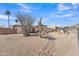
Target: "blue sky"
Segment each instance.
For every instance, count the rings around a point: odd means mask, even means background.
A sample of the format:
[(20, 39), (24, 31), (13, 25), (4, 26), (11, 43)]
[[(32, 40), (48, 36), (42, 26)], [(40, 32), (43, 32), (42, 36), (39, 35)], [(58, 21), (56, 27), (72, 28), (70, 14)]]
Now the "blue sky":
[(27, 4), (29, 3), (24, 4), (20, 3), (13, 3), (15, 4), (9, 3), (4, 3), (0, 4), (0, 26), (7, 26), (8, 20), (7, 19), (7, 15), (5, 15), (5, 11), (8, 10), (12, 11), (11, 12), (10, 19), (10, 24), (13, 25), (15, 24), (16, 16), (13, 14), (19, 12), (31, 14), (35, 17), (36, 17), (36, 21), (35, 24), (37, 24), (37, 22), (40, 18), (41, 16), (43, 19), (43, 23), (46, 25), (52, 26), (53, 25), (67, 26), (75, 24), (78, 24), (79, 22), (79, 4), (77, 3), (31, 3)]

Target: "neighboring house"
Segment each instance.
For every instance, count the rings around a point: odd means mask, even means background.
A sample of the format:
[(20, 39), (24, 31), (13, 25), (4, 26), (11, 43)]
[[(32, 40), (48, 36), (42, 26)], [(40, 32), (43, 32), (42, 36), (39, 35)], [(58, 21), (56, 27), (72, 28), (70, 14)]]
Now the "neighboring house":
[[(23, 25), (14, 25), (13, 28), (17, 29), (17, 33), (19, 34), (23, 33), (23, 31), (21, 27)], [(37, 32), (39, 31), (38, 26), (33, 26), (32, 29), (31, 33), (32, 31), (32, 33)]]
[(56, 29), (56, 27), (60, 27), (61, 26), (56, 26), (52, 25), (54, 26), (48, 26), (48, 28)]
[(17, 29), (17, 34), (21, 34), (23, 32), (21, 26), (22, 25), (14, 25), (13, 28), (16, 29)]
[(48, 26), (49, 29), (53, 31), (60, 31), (61, 29), (61, 27), (59, 26)]
[(32, 26), (32, 33), (33, 33), (36, 32), (34, 33), (39, 32), (39, 30), (38, 26)]
[(79, 29), (79, 24), (75, 24), (77, 25), (72, 25), (71, 28), (78, 29)]

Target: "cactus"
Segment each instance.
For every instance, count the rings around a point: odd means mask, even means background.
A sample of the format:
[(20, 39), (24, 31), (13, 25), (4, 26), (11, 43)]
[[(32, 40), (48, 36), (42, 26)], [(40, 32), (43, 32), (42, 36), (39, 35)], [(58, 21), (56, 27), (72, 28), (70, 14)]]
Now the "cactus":
[(44, 36), (42, 35), (45, 35), (47, 31), (46, 32), (46, 27), (44, 26), (42, 22), (42, 18), (40, 18), (40, 20), (38, 22), (39, 32), (39, 36), (42, 37)]

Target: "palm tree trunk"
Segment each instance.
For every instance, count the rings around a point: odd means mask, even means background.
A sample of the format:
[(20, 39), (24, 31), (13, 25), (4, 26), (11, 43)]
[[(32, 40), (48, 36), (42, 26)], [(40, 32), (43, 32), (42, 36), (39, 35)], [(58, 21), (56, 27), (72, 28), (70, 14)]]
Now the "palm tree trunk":
[(8, 14), (8, 27), (10, 27), (10, 23), (9, 16)]

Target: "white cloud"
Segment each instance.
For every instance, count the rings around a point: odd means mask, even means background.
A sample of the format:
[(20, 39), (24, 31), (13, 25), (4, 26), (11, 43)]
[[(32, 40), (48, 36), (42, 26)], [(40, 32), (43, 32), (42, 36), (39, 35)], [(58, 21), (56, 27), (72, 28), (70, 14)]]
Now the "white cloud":
[(75, 10), (79, 7), (79, 3), (73, 3), (70, 5), (65, 6), (64, 3), (60, 3), (58, 6), (58, 10), (60, 11), (69, 10)]
[(64, 6), (63, 2), (62, 4), (61, 2), (58, 6), (58, 10), (60, 11), (69, 10), (72, 8), (69, 6)]
[(73, 14), (67, 14), (61, 15), (55, 14), (56, 17), (71, 17), (75, 15)]
[(69, 13), (63, 14), (59, 13), (61, 14), (53, 13), (55, 14), (51, 13), (50, 12), (50, 17), (62, 18), (66, 17), (70, 18), (68, 17), (72, 17), (76, 15), (75, 13)]
[(17, 5), (19, 5), (24, 9), (30, 9), (30, 7), (25, 5), (25, 4), (20, 3)]
[(70, 17), (72, 18), (68, 18), (71, 20), (79, 20), (79, 17)]
[(17, 4), (20, 6), (21, 6), (21, 11), (28, 12), (32, 12), (31, 7), (21, 3)]
[[(0, 19), (6, 20), (7, 19), (8, 19), (7, 15), (0, 15)], [(10, 19), (14, 19), (14, 17), (10, 16)]]
[(79, 3), (72, 3), (72, 6), (75, 8), (73, 9), (77, 9), (79, 7)]

